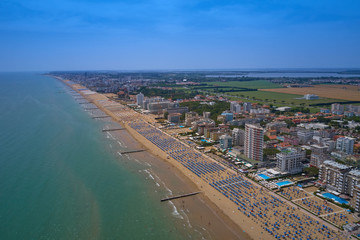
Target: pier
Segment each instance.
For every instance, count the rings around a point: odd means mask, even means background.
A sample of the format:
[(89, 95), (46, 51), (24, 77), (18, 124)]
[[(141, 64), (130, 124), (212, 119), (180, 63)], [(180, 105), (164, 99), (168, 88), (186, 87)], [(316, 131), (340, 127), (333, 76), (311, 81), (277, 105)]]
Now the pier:
[(194, 192), (192, 193), (184, 194), (176, 196), (164, 198), (160, 200), (162, 202), (171, 200), (180, 198), (187, 197), (199, 194), (200, 193), (202, 192)]
[(93, 119), (106, 118), (111, 117), (109, 116), (96, 116), (91, 118), (93, 118)]
[(146, 149), (140, 149), (136, 150), (131, 150), (119, 152), (122, 154), (127, 154), (141, 152), (146, 151)]
[(126, 130), (123, 128), (116, 128), (114, 129), (102, 129), (102, 132), (117, 131), (120, 130)]

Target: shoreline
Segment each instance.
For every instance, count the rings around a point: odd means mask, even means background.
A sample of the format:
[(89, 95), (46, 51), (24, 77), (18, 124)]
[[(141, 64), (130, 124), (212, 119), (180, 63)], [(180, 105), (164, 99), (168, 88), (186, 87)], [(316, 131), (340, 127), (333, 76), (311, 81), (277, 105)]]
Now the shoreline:
[[(185, 208), (191, 211), (186, 213), (191, 223), (201, 226), (206, 229), (211, 239), (238, 239), (243, 240), (252, 239), (244, 229), (243, 229), (231, 219), (212, 201), (204, 194), (199, 194), (196, 196), (172, 201), (178, 210)], [(185, 168), (182, 169), (174, 163), (169, 161), (166, 157), (166, 153), (156, 149), (157, 147), (147, 140), (141, 139), (142, 136), (140, 135), (130, 127), (117, 119), (117, 117), (109, 111), (85, 96), (78, 91), (69, 84), (61, 79), (56, 78), (81, 95), (84, 99), (97, 106), (97, 108), (111, 117), (112, 121), (116, 122), (126, 129), (127, 136), (123, 137), (125, 132), (121, 133), (121, 141), (126, 144), (127, 148), (131, 148), (137, 145), (138, 146), (145, 147), (147, 151), (132, 154), (137, 158), (144, 159), (156, 164), (159, 167), (168, 169), (172, 176), (165, 176), (162, 174), (161, 178), (166, 183), (167, 179), (177, 177), (176, 181), (181, 182), (181, 191), (189, 192), (194, 191), (200, 191), (204, 192), (202, 188), (190, 178), (191, 172), (187, 174), (183, 171), (190, 171)]]
[[(252, 181), (231, 169), (218, 163), (213, 159), (195, 150), (173, 137), (157, 128), (154, 120), (147, 116), (136, 112), (124, 105), (109, 100), (106, 96), (89, 90), (83, 86), (75, 83), (70, 84), (68, 80), (59, 79), (111, 117), (120, 124), (140, 143), (156, 156), (170, 164), (198, 188), (206, 201), (219, 209), (226, 226), (233, 224), (239, 229), (246, 229), (246, 239), (260, 239), (289, 238), (308, 237), (312, 239), (345, 238), (342, 232), (317, 217), (302, 211), (292, 203)], [(112, 108), (117, 105), (117, 109)]]

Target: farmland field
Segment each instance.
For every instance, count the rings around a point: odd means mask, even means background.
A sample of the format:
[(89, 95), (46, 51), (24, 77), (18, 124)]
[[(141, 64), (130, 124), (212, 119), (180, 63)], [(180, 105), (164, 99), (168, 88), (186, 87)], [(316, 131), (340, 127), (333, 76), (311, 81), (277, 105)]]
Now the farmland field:
[(253, 81), (233, 81), (219, 82), (221, 81), (215, 82), (206, 82), (206, 84), (216, 86), (236, 87), (244, 88), (257, 89), (266, 89), (271, 88), (269, 89), (278, 88), (282, 88), (282, 86), (278, 84), (276, 84), (266, 80), (257, 80)]
[(231, 95), (236, 96), (243, 98), (248, 98), (248, 100), (257, 102), (270, 103), (276, 103), (276, 105), (287, 105), (285, 104), (291, 105), (295, 105), (306, 104), (304, 105), (313, 104), (324, 103), (335, 102), (338, 100), (336, 99), (322, 98), (317, 100), (313, 100), (297, 99), (295, 98), (300, 98), (304, 96), (302, 95), (298, 95), (285, 93), (281, 93), (265, 91), (247, 91), (243, 92), (235, 92), (227, 93), (227, 95)]
[(300, 95), (311, 94), (315, 94), (319, 96), (319, 97), (328, 98), (338, 99), (352, 101), (360, 101), (360, 87), (358, 86), (344, 85), (314, 85), (313, 87), (297, 88), (284, 88), (278, 89), (280, 88), (272, 89), (264, 89), (260, 91), (274, 92), (272, 93), (298, 94)]

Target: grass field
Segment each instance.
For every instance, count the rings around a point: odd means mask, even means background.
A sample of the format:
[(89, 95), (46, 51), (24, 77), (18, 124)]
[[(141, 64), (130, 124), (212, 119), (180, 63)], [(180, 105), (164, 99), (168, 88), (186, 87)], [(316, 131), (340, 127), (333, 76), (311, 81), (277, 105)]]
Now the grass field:
[(266, 91), (278, 93), (293, 94), (298, 94), (302, 95), (309, 94), (315, 94), (319, 96), (319, 97), (337, 99), (352, 101), (360, 101), (360, 87), (358, 86), (344, 85), (314, 85), (313, 87), (299, 88), (285, 88), (265, 89), (261, 91)]
[(239, 88), (261, 89), (267, 89), (282, 88), (282, 86), (278, 84), (275, 84), (269, 81), (265, 80), (258, 80), (254, 81), (239, 81), (215, 82), (205, 82), (209, 85), (220, 86), (241, 87)]
[(322, 103), (336, 102), (338, 100), (336, 99), (323, 98), (321, 99), (315, 100), (295, 99), (301, 97), (304, 95), (299, 95), (283, 93), (272, 92), (264, 91), (248, 91), (244, 92), (230, 92), (226, 94), (236, 96), (243, 98), (249, 98), (247, 99), (254, 102), (271, 103), (275, 105), (296, 105), (305, 104), (303, 105)]

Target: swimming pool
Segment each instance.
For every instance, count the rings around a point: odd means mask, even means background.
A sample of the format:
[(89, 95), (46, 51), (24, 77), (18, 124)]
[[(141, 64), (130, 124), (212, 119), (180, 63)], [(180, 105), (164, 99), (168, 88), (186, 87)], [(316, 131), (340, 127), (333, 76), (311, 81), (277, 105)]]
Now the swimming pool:
[(259, 174), (257, 175), (264, 179), (269, 179), (271, 178), (263, 174)]
[(337, 202), (341, 204), (348, 204), (348, 201), (345, 200), (330, 193), (325, 193), (321, 195), (326, 198), (332, 199)]
[(285, 181), (280, 182), (274, 184), (276, 184), (276, 185), (281, 187), (282, 186), (293, 184), (294, 183), (288, 180)]

